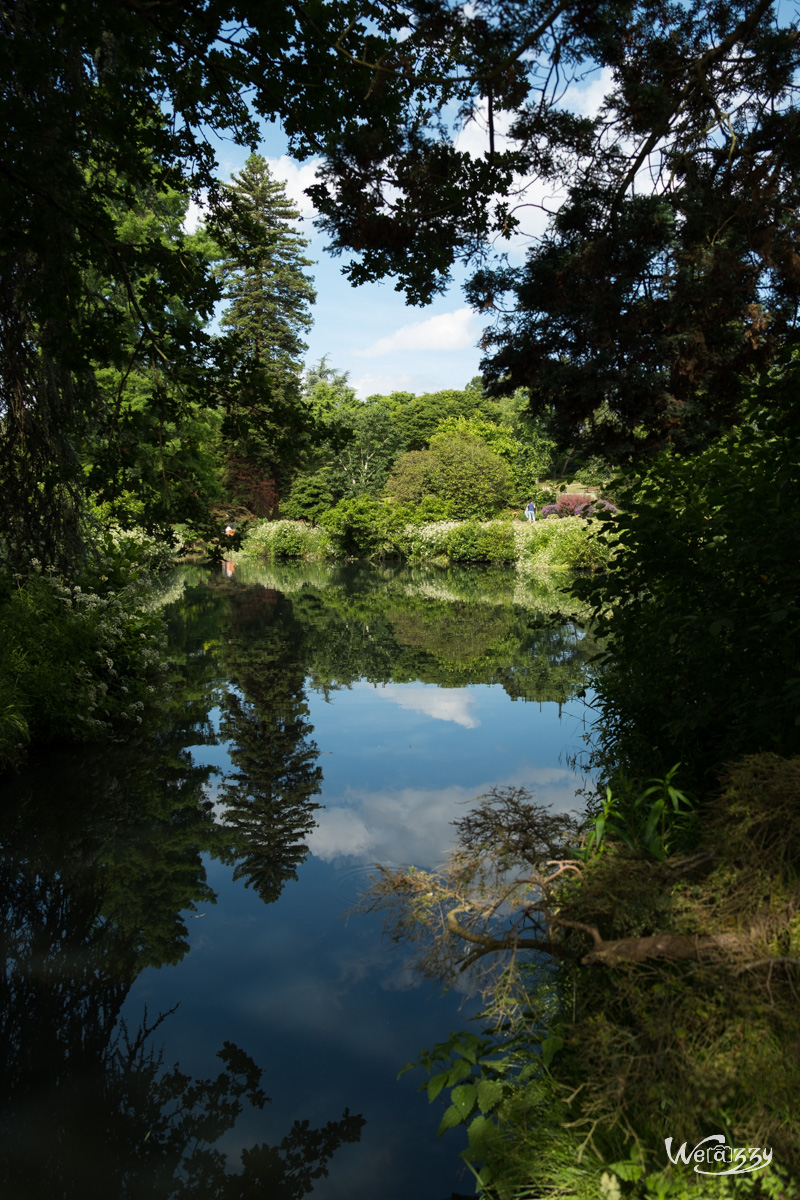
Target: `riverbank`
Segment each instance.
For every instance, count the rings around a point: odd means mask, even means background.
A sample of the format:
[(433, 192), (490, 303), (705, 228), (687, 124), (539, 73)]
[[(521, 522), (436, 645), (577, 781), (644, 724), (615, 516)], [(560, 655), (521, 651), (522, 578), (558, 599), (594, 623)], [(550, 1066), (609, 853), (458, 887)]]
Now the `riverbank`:
[(509, 565), (522, 574), (532, 574), (544, 569), (561, 571), (600, 570), (608, 564), (612, 551), (609, 536), (597, 536), (606, 524), (577, 517), (551, 518), (531, 523), (512, 519), (410, 522), (405, 514), (388, 513), (377, 521), (373, 512), (353, 510), (343, 516), (334, 510), (325, 524), (313, 525), (299, 520), (255, 521), (245, 531), (240, 550), (231, 556), (234, 561), (274, 562), (282, 560), (317, 561), (351, 559), (398, 559), (414, 563), (427, 562)]

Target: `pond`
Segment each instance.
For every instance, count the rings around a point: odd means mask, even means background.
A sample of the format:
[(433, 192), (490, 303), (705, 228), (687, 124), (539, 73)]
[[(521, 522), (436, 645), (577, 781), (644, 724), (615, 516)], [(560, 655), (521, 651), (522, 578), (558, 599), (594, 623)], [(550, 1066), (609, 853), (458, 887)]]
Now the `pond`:
[(577, 621), (550, 617), (559, 599), (551, 582), (526, 583), (507, 570), (355, 566), (224, 567), (220, 574), (185, 568), (163, 584), (174, 665), (160, 728), (131, 742), (42, 755), (8, 784), (2, 815), (2, 895), (7, 966), (2, 1001), (4, 1197), (268, 1197), (364, 1200), (440, 1200), (474, 1191), (456, 1133), (436, 1141), (440, 1110), (417, 1091), (422, 1072), (397, 1073), (420, 1052), (470, 1023), (477, 1001), (420, 980), (406, 950), (388, 945), (377, 916), (348, 916), (377, 862), (435, 867), (454, 843), (453, 821), (492, 786), (525, 786), (559, 810), (577, 808), (584, 781), (569, 765), (582, 748), (588, 717), (580, 693), (591, 648)]

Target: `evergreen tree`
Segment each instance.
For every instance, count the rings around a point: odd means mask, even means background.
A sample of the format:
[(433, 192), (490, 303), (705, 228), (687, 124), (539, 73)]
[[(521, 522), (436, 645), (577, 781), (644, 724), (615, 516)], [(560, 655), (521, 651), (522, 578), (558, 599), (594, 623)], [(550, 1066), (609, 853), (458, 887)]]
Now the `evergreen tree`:
[(286, 195), (283, 183), (272, 178), (266, 159), (254, 153), (227, 187), (227, 202), (211, 227), (221, 246), (221, 258), (214, 270), (229, 306), (220, 323), (229, 332), (233, 356), (238, 368), (225, 404), (223, 435), (227, 446), (229, 480), (233, 497), (263, 516), (276, 512), (279, 494), (295, 468), (313, 429), (313, 421), (301, 393), (302, 355), (306, 348), (301, 335), (313, 323), (308, 309), (315, 299), (313, 284), (305, 270), (312, 262), (303, 254), (308, 242), (293, 226), (299, 215)]
[(234, 174), (227, 188), (229, 202), (219, 224), (225, 256), (215, 269), (222, 283), (224, 299), (231, 302), (220, 324), (234, 333), (249, 364), (268, 367), (271, 378), (282, 383), (288, 374), (293, 383), (301, 370), (305, 346), (301, 334), (313, 324), (308, 308), (316, 299), (312, 280), (303, 270), (313, 264), (303, 254), (309, 242), (293, 227), (300, 215), (287, 196), (284, 184), (272, 177), (265, 158), (252, 153), (240, 174)]

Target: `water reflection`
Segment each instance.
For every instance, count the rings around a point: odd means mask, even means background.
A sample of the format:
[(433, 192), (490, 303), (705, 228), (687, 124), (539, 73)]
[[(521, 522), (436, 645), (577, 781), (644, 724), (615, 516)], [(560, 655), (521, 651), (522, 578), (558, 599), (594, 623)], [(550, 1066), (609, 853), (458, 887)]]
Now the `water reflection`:
[[(246, 1151), (233, 1174), (215, 1143), (230, 1130), (246, 1107), (261, 1109), (267, 1101), (258, 1065), (235, 1044), (226, 1041), (218, 1053), (224, 1067), (215, 1078), (193, 1079), (176, 1066), (167, 1071), (152, 1039), (162, 1016), (130, 1030), (118, 1018), (130, 988), (142, 968), (179, 962), (188, 949), (186, 918), (216, 900), (207, 883), (202, 854), (234, 855), (260, 884), (265, 899), (291, 874), (298, 853), (281, 838), (297, 838), (293, 822), (259, 840), (259, 821), (220, 823), (204, 791), (211, 770), (193, 764), (177, 722), (168, 735), (123, 746), (52, 755), (8, 784), (0, 820), (0, 905), (5, 969), (0, 980), (0, 1068), (4, 1082), (0, 1106), (0, 1194), (9, 1200), (56, 1198), (230, 1198), (263, 1193), (288, 1199), (307, 1195), (340, 1144), (359, 1141), (364, 1118), (349, 1113), (317, 1129), (297, 1120), (277, 1144), (258, 1143)], [(237, 814), (235, 794), (227, 811)]]
[[(387, 968), (379, 939), (364, 929), (344, 948), (331, 924), (353, 896), (331, 902), (327, 863), (402, 860), (430, 866), (450, 848), (453, 815), (496, 782), (533, 782), (560, 807), (571, 807), (576, 782), (564, 767), (515, 762), (508, 701), (550, 703), (555, 714), (584, 683), (589, 643), (577, 623), (550, 619), (563, 602), (544, 587), (525, 590), (508, 573), (307, 567), (264, 572), (237, 567), (235, 576), (186, 572), (167, 583), (175, 677), (152, 734), (126, 744), (50, 754), (9, 782), (0, 819), (0, 896), (6, 969), (0, 983), (0, 1058), (6, 1086), (0, 1099), (3, 1198), (242, 1197), (300, 1198), (333, 1171), (325, 1196), (406, 1195), (426, 1155), (415, 1150), (427, 1112), (412, 1120), (395, 1107), (410, 1100), (401, 1089), (367, 1128), (379, 1130), (379, 1141), (347, 1151), (361, 1139), (364, 1080), (380, 1066), (387, 1096), (398, 1068), (428, 1040), (404, 998), (414, 983), (403, 963)], [(223, 1067), (166, 1066), (157, 1047), (173, 1028), (192, 1029), (192, 999), (200, 994), (209, 1005), (200, 1056), (217, 1051)], [(213, 934), (215, 893), (230, 886), (230, 870), (251, 891), (246, 909), (226, 895), (229, 916)], [(261, 1125), (266, 1099), (256, 1058), (282, 1083), (278, 1127)], [(215, 951), (192, 976), (187, 947), (204, 939)], [(318, 1075), (323, 1056), (330, 1073), (302, 1091), (297, 1080)], [(161, 1024), (162, 1013), (172, 1009), (175, 977), (182, 1006)], [(300, 1101), (285, 1100), (290, 1079)], [(263, 904), (281, 916), (265, 921)], [(151, 970), (172, 964), (178, 975)], [(141, 999), (154, 998), (149, 1018)]]
[(286, 599), (270, 589), (249, 588), (238, 593), (231, 610), (220, 654), (228, 685), (222, 698), (221, 738), (230, 744), (231, 770), (219, 795), (224, 828), (237, 864), (234, 876), (252, 884), (265, 903), (277, 899), (287, 879), (296, 877), (296, 868), (309, 852), (305, 839), (314, 827), (322, 770), (317, 764), (318, 750), (310, 735), (302, 661), (298, 656), (302, 636)]

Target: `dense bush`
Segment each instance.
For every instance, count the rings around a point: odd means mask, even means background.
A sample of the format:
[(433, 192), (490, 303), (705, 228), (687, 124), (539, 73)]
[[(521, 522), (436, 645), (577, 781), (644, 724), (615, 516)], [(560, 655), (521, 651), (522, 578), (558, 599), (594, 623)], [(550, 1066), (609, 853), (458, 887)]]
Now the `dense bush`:
[(400, 503), (413, 504), (418, 503), (423, 496), (431, 494), (433, 469), (436, 462), (435, 456), (428, 450), (408, 452), (400, 456), (395, 463), (386, 484), (386, 494)]
[(386, 483), (386, 494), (403, 503), (418, 503), (424, 496), (429, 495), (451, 504), (455, 515), (460, 518), (490, 518), (507, 505), (512, 495), (511, 472), (505, 461), (479, 438), (465, 434), (448, 432), (432, 436), (430, 450), (412, 451), (399, 457)]
[(615, 514), (618, 510), (613, 504), (604, 500), (594, 501), (591, 497), (577, 494), (565, 494), (556, 502), (545, 505), (541, 510), (540, 515), (543, 519), (554, 516), (561, 518), (573, 516), (578, 516), (586, 519), (604, 514), (611, 515)]
[(290, 496), (281, 505), (281, 515), (287, 520), (318, 522), (323, 514), (331, 509), (335, 502), (331, 488), (329, 476), (325, 469), (309, 474), (301, 474), (292, 481)]
[(457, 562), (476, 562), (513, 563), (516, 557), (513, 523), (506, 521), (481, 522), (470, 520), (464, 522), (450, 521), (425, 524), (407, 531), (409, 557), (423, 559), (441, 557)]
[(441, 520), (441, 509), (451, 507), (429, 496), (418, 506), (389, 504), (364, 497), (342, 501), (323, 516), (321, 528), (290, 521), (255, 521), (245, 533), (241, 554), (250, 559), (272, 561), (279, 558), (399, 558), (423, 561), (439, 558), (455, 562), (516, 563), (524, 573), (543, 568), (595, 570), (605, 565), (611, 552), (607, 542), (593, 536), (591, 528), (578, 518), (530, 524), (508, 520), (480, 521)]
[(770, 750), (783, 754), (800, 754), (800, 673), (797, 666), (800, 641), (800, 414), (796, 401), (800, 366), (796, 363), (756, 383), (742, 423), (692, 460), (664, 453), (643, 476), (631, 476), (623, 486), (623, 512), (614, 520), (621, 548), (604, 578), (578, 584), (579, 596), (593, 605), (600, 631), (610, 641), (597, 681), (603, 716), (598, 732), (598, 752), (603, 766), (612, 773), (621, 763), (633, 776), (647, 777), (681, 761), (687, 785), (694, 788), (713, 779), (721, 765), (744, 754)]
[(274, 522), (266, 519), (253, 522), (245, 530), (240, 553), (250, 559), (273, 561), (277, 558), (314, 559), (327, 557), (332, 551), (331, 537), (323, 527), (308, 525), (304, 522), (281, 519)]
[(585, 522), (577, 517), (567, 517), (561, 520), (544, 520), (528, 526), (519, 526), (517, 531), (519, 569), (524, 572), (541, 569), (597, 570), (606, 566), (610, 558), (612, 550), (610, 540), (599, 538)]
[(478, 439), (458, 435), (440, 434), (431, 438), (430, 449), (437, 459), (432, 474), (431, 494), (453, 502), (457, 518), (484, 518), (493, 516), (508, 504), (511, 497), (511, 472), (504, 460)]
[(164, 633), (161, 615), (148, 607), (149, 585), (140, 579), (110, 591), (108, 577), (97, 579), (98, 590), (89, 590), (50, 571), (41, 571), (35, 566), (28, 578), (18, 575), (6, 581), (0, 605), (0, 684), (4, 701), (0, 717), (0, 766), (14, 765), (27, 741), (84, 740), (107, 734), (114, 726), (130, 727), (140, 722), (145, 708), (152, 703), (157, 678), (164, 668)]

